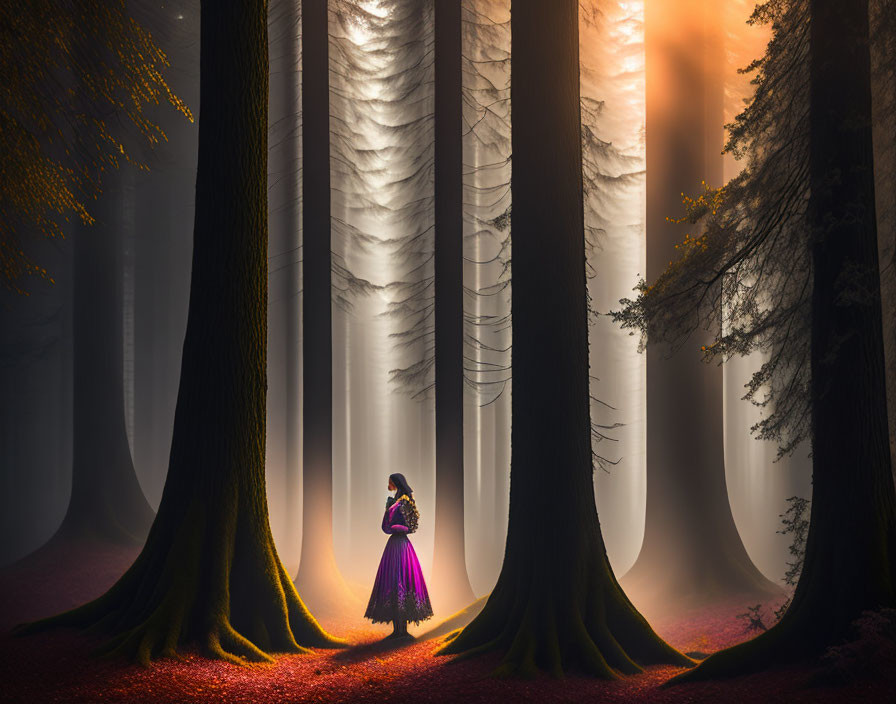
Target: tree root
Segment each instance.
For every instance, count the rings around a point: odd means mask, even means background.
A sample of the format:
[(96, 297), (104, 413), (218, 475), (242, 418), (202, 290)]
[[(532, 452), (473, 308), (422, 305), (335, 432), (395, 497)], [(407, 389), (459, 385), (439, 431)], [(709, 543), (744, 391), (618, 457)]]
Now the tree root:
[(755, 673), (782, 661), (782, 654), (786, 654), (785, 659), (792, 661), (808, 655), (806, 648), (798, 640), (787, 622), (782, 621), (771, 629), (750, 640), (710, 655), (700, 662), (697, 667), (673, 677), (661, 686), (670, 687), (678, 684), (728, 678)]
[(311, 647), (326, 648), (343, 647), (347, 643), (326, 633), (305, 607), (277, 554), (268, 530), (258, 530), (258, 522), (249, 522), (247, 533), (237, 538), (238, 521), (235, 508), (228, 519), (217, 521), (226, 528), (211, 545), (206, 545), (207, 525), (202, 506), (194, 506), (184, 514), (184, 524), (176, 531), (154, 530), (137, 560), (107, 593), (79, 608), (14, 629), (17, 635), (27, 635), (59, 627), (72, 627), (110, 637), (94, 654), (105, 657), (123, 657), (147, 666), (157, 658), (177, 658), (180, 646), (194, 642), (206, 656), (239, 665), (273, 662), (272, 653), (308, 654)]
[[(600, 679), (614, 679), (622, 675), (636, 674), (643, 671), (636, 657), (645, 665), (663, 662), (687, 667), (695, 665), (692, 660), (662, 641), (630, 605), (609, 603), (598, 609), (591, 604), (574, 605), (562, 599), (545, 597), (524, 599), (518, 595), (509, 609), (496, 587), (495, 593), (480, 615), (452, 639), (444, 641), (437, 655), (455, 655), (455, 661), (471, 658), (490, 652), (501, 651), (505, 654), (493, 675), (500, 677), (534, 677), (541, 669), (561, 679), (568, 670), (577, 670)], [(602, 615), (607, 611), (614, 612), (618, 632), (614, 634), (609, 621)], [(620, 618), (620, 612), (630, 611), (627, 619)], [(596, 602), (603, 597), (598, 593), (593, 598)]]

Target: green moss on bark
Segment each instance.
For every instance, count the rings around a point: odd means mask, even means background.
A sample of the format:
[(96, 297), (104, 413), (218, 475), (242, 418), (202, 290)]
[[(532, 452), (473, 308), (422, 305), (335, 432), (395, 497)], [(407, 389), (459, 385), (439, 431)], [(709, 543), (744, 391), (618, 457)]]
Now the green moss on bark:
[(21, 634), (58, 626), (73, 626), (109, 636), (102, 653), (129, 657), (147, 665), (155, 657), (174, 656), (184, 644), (197, 644), (206, 655), (235, 663), (266, 662), (277, 652), (302, 653), (309, 647), (334, 647), (342, 643), (325, 632), (306, 609), (277, 555), (270, 530), (265, 487), (265, 447), (267, 270), (267, 4), (265, 0), (202, 3), (201, 70), (201, 104), (192, 285), (168, 476), (158, 512), (143, 551), (123, 577), (103, 596), (73, 611), (24, 627)]

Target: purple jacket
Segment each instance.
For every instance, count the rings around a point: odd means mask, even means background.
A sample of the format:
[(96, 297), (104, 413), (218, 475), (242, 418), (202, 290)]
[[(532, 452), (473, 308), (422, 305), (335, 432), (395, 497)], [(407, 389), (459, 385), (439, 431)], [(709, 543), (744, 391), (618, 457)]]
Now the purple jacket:
[(409, 530), (407, 525), (401, 508), (401, 504), (404, 497), (388, 506), (385, 511), (382, 522), (382, 529), (385, 534), (408, 534)]

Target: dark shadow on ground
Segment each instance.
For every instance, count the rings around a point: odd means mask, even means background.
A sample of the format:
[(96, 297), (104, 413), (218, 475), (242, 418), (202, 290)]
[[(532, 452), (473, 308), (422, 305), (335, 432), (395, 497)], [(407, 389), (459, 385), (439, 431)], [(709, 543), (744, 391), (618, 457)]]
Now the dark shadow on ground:
[(343, 649), (335, 653), (332, 658), (334, 662), (339, 662), (343, 664), (362, 662), (378, 655), (389, 653), (407, 648), (417, 643), (417, 639), (412, 636), (401, 638), (386, 638), (376, 641), (363, 643)]
[(419, 636), (421, 640), (434, 640), (448, 635), (468, 625), (483, 609), (488, 599), (489, 594), (479, 598), (470, 605), (450, 616)]

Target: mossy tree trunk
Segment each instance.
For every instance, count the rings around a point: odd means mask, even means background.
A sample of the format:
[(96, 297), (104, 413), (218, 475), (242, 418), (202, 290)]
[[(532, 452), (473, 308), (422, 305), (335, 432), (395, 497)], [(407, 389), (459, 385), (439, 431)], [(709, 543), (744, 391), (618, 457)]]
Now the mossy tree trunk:
[(502, 572), (483, 611), (441, 651), (469, 656), (496, 649), (504, 654), (497, 674), (529, 676), (541, 668), (559, 676), (569, 668), (606, 678), (640, 671), (642, 664), (662, 663), (690, 664), (690, 660), (661, 640), (623, 594), (608, 563), (594, 501), (589, 402), (585, 255), (584, 243), (577, 0), (515, 0), (511, 20), (513, 47), (512, 93), (513, 107), (513, 366), (511, 486), (508, 534)]
[(889, 453), (873, 173), (867, 0), (845, 3), (838, 0), (810, 0), (810, 225), (813, 229), (812, 376), (813, 487), (811, 516), (803, 571), (789, 609), (778, 624), (752, 641), (711, 656), (699, 668), (679, 678), (683, 681), (740, 674), (788, 661), (815, 657), (848, 635), (851, 623), (863, 612), (896, 605), (894, 562), (896, 555), (896, 501)]
[(434, 3), (435, 121), (435, 176), (434, 183), (435, 205), (435, 368), (436, 496), (434, 525), (433, 588), (439, 607), (453, 612), (470, 604), (475, 598), (470, 584), (465, 561), (463, 397), (464, 373), (463, 242), (462, 41), (462, 0), (448, 0)]
[(277, 555), (269, 527), (264, 474), (266, 368), (267, 234), (266, 186), (268, 57), (266, 0), (223, 0), (203, 3), (201, 11), (201, 112), (191, 293), (169, 470), (159, 510), (142, 553), (121, 579), (104, 595), (83, 607), (25, 628), (25, 632), (57, 625), (84, 627), (112, 635), (104, 650), (134, 657), (145, 664), (154, 656), (173, 656), (181, 643), (195, 642), (210, 656), (236, 662), (269, 660), (269, 652), (301, 652), (304, 646), (335, 645), (307, 611)]

